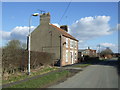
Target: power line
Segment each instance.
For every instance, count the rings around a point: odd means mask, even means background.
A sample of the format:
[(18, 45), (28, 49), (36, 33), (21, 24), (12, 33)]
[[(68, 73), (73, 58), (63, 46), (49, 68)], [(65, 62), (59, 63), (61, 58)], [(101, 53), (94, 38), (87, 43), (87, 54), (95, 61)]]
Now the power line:
[(71, 0), (68, 5), (63, 14), (58, 23), (59, 25), (62, 19), (66, 13), (70, 5), (72, 0)]

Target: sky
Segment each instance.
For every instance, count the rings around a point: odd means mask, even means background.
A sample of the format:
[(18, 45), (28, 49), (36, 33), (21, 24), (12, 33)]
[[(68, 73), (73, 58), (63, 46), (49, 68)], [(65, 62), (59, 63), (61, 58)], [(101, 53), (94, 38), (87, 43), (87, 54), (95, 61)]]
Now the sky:
[[(105, 47), (110, 47), (113, 51), (114, 52), (118, 52), (118, 31), (117, 26), (120, 26), (118, 23), (118, 3), (116, 2), (3, 2), (2, 5), (2, 30), (0, 30), (0, 33), (2, 33), (2, 42), (0, 45), (0, 46), (4, 46), (9, 40), (16, 39), (20, 40), (22, 42), (26, 42), (26, 36), (28, 35), (29, 23), (29, 19), (31, 14), (36, 13), (40, 13), (39, 9), (40, 10), (44, 10), (46, 12), (50, 12), (51, 16), (51, 23), (57, 25), (58, 27), (61, 25), (68, 25), (69, 29), (69, 33), (79, 40), (79, 49), (84, 49), (88, 47), (88, 46), (92, 49), (98, 49), (97, 45), (98, 47), (99, 43), (101, 47), (101, 50), (107, 48)], [(40, 23), (40, 18), (39, 16), (37, 17), (32, 17), (31, 20), (31, 26), (32, 32)], [(67, 10), (67, 12), (65, 12), (66, 9), (69, 4), (69, 6)], [(63, 17), (61, 20), (62, 15)]]

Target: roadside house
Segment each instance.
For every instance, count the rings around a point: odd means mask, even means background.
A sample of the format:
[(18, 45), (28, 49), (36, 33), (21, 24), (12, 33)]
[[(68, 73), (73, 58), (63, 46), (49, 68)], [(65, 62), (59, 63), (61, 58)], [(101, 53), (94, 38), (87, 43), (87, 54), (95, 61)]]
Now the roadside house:
[(90, 49), (90, 47), (87, 48), (89, 49), (79, 49), (78, 52), (78, 58), (79, 62), (80, 62), (84, 61), (84, 57), (97, 57), (97, 55), (96, 50)]
[(113, 53), (112, 56), (115, 57), (120, 57), (120, 53)]
[(88, 49), (84, 49), (78, 50), (78, 53), (81, 53), (79, 55), (83, 56), (96, 57), (97, 55), (96, 50), (90, 49), (88, 46)]
[(87, 48), (89, 49), (79, 49), (78, 52), (78, 58), (79, 60), (83, 57), (87, 56), (92, 57), (96, 57), (97, 55), (96, 50), (90, 49), (90, 47)]
[(52, 24), (50, 24), (50, 13), (44, 13), (40, 15), (40, 24), (31, 34), (31, 41), (30, 48), (31, 46), (31, 51), (36, 51), (43, 52), (54, 53), (55, 55), (54, 60), (62, 66), (63, 66), (76, 63), (78, 62), (78, 40), (72, 36), (67, 32), (68, 30), (68, 29), (66, 25), (61, 26), (60, 28)]

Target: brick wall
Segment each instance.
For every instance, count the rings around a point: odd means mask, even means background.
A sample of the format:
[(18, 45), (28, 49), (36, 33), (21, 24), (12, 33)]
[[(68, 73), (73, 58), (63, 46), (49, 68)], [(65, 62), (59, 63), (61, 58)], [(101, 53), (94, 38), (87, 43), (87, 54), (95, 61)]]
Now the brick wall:
[[(66, 48), (66, 44), (63, 44), (64, 43), (66, 42), (66, 37), (63, 37), (62, 40), (62, 45), (63, 45), (62, 48), (62, 53), (63, 57), (62, 58), (62, 63), (61, 61), (62, 65), (63, 66), (73, 64), (78, 62), (78, 61), (78, 41), (76, 46), (77, 46), (76, 48), (73, 47), (72, 49), (70, 46), (70, 40), (72, 39), (68, 38), (68, 48)], [(66, 50), (68, 50), (68, 62), (66, 62)], [(72, 64), (71, 56), (70, 52), (73, 52), (73, 62)], [(75, 55), (75, 51), (76, 53), (76, 61), (74, 56)]]

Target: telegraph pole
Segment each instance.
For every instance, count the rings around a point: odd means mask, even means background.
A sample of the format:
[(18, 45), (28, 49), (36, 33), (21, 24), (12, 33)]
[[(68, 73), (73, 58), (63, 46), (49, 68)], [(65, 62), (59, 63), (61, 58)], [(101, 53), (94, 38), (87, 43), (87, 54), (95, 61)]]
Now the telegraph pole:
[(98, 45), (99, 49), (99, 59), (100, 57), (100, 46), (101, 48), (100, 44)]

